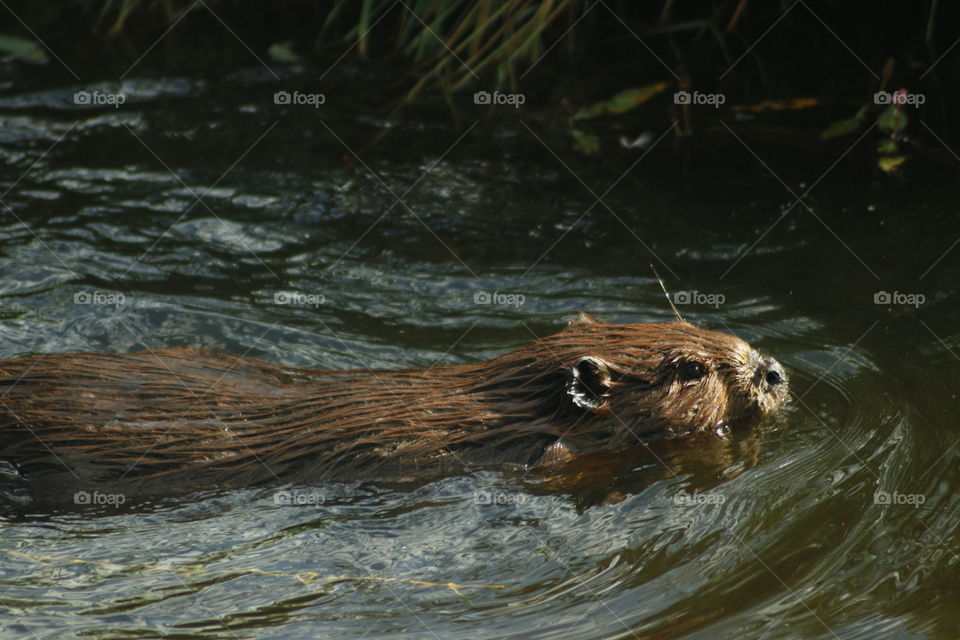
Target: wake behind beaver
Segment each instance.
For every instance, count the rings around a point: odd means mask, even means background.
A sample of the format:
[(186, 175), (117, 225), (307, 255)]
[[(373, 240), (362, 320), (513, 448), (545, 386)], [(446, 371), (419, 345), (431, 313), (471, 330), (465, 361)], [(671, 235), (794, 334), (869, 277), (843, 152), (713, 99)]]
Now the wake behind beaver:
[(173, 486), (192, 489), (250, 485), (270, 482), (402, 478), (427, 470), (461, 470), (473, 464), (508, 463), (549, 467), (579, 453), (616, 448), (657, 437), (674, 437), (753, 423), (775, 413), (788, 400), (787, 380), (781, 365), (732, 335), (704, 330), (682, 321), (659, 324), (610, 324), (583, 314), (563, 330), (482, 363), (417, 369), (379, 370), (304, 370), (287, 368), (259, 359), (184, 348), (172, 348), (115, 355), (80, 353), (17, 357), (0, 363), (0, 460), (15, 464), (36, 492), (125, 484), (131, 492), (168, 494)]

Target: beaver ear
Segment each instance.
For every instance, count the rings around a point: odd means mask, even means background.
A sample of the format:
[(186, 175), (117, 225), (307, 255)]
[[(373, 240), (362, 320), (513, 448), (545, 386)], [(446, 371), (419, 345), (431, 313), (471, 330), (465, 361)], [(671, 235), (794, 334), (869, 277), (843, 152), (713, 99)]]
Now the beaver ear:
[(596, 413), (601, 411), (605, 408), (607, 396), (612, 386), (612, 378), (607, 363), (600, 359), (590, 356), (586, 356), (579, 359), (572, 364), (569, 370), (569, 377), (566, 388), (567, 395), (572, 403), (579, 408)]
[(597, 324), (602, 324), (602, 321), (584, 312), (579, 312), (577, 316), (568, 321), (567, 326), (569, 328)]

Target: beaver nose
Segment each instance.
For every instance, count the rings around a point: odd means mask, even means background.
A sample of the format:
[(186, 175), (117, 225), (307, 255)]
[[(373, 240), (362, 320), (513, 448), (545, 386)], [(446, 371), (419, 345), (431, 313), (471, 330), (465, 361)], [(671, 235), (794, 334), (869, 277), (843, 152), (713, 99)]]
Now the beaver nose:
[(763, 378), (766, 382), (768, 386), (772, 388), (785, 383), (786, 379), (782, 366), (775, 360), (769, 357), (763, 358), (761, 367), (766, 370), (763, 374)]

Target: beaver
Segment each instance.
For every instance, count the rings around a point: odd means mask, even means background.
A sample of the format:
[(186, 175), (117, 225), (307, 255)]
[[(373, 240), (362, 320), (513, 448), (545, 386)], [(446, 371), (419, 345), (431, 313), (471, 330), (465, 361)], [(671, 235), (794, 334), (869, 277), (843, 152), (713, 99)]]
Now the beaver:
[(18, 357), (0, 361), (0, 460), (14, 464), (33, 485), (61, 490), (121, 483), (145, 492), (169, 492), (173, 486), (196, 489), (265, 483), (397, 478), (428, 469), (468, 468), (489, 463), (549, 467), (581, 453), (618, 448), (661, 437), (676, 438), (753, 423), (777, 412), (788, 400), (788, 382), (782, 366), (733, 335), (701, 329), (681, 320), (665, 323), (612, 324), (582, 313), (561, 331), (484, 362), (417, 369), (304, 370), (280, 366), (264, 360), (189, 348), (168, 348), (119, 354), (74, 353)]

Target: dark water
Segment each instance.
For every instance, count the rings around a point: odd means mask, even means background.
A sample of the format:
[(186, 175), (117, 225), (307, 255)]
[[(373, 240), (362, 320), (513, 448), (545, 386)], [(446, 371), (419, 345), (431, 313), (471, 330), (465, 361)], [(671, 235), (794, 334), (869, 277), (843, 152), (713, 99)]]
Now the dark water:
[[(956, 421), (960, 344), (957, 293), (960, 227), (952, 169), (914, 170), (904, 182), (880, 177), (849, 139), (830, 151), (809, 152), (748, 135), (749, 122), (728, 121), (745, 145), (720, 126), (697, 142), (666, 137), (650, 154), (619, 149), (594, 160), (581, 160), (536, 112), (499, 124), (432, 114), (411, 117), (377, 145), (370, 142), (391, 123), (345, 98), (320, 106), (273, 104), (274, 91), (304, 89), (293, 70), (280, 81), (257, 69), (242, 69), (214, 78), (128, 77), (122, 85), (17, 80), (0, 96), (0, 357), (72, 350), (122, 351), (177, 345), (201, 346), (309, 367), (422, 366), (484, 359), (554, 330), (579, 309), (619, 323), (672, 318), (648, 265), (653, 263), (675, 293), (697, 293), (680, 311), (697, 325), (736, 333), (785, 363), (796, 400), (785, 420), (773, 428), (693, 448), (661, 446), (656, 459), (606, 461), (589, 490), (553, 491), (518, 472), (485, 472), (404, 488), (369, 485), (280, 487), (312, 504), (279, 504), (275, 488), (180, 498), (138, 508), (10, 509), (0, 523), (0, 627), (3, 637), (352, 638), (960, 638), (960, 459)], [(74, 104), (75, 91), (123, 92), (127, 101), (117, 109)], [(514, 304), (478, 304), (478, 292), (515, 294)]]

